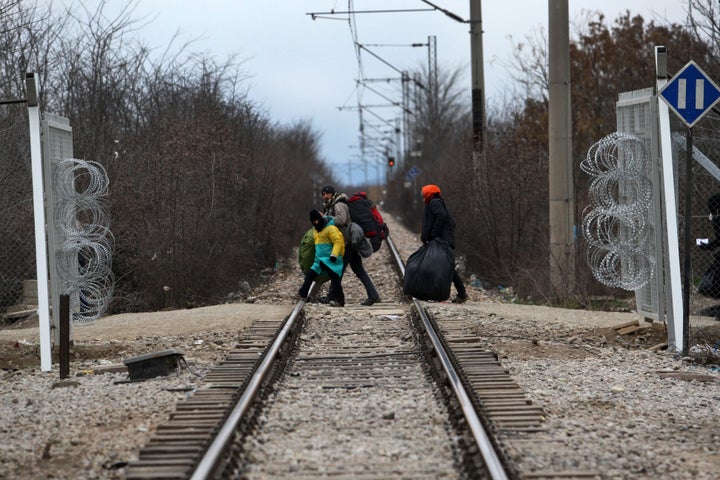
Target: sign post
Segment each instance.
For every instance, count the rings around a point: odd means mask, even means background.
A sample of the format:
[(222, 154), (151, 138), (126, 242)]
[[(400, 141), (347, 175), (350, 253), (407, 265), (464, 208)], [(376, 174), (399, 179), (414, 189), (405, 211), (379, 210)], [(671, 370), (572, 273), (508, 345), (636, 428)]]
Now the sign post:
[(690, 61), (657, 93), (681, 119), (687, 127), (686, 136), (686, 174), (687, 180), (685, 200), (684, 270), (683, 289), (683, 317), (682, 354), (686, 355), (688, 351), (689, 323), (689, 305), (691, 266), (690, 260), (691, 238), (690, 226), (691, 216), (692, 170), (692, 161), (693, 141), (692, 128), (720, 99), (720, 89), (697, 65), (694, 61)]

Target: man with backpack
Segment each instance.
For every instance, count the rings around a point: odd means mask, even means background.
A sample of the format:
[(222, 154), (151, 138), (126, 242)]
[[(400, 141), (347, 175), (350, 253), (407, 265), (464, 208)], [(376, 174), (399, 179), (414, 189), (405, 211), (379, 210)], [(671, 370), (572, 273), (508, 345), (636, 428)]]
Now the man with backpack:
[(349, 228), (351, 221), (351, 217), (348, 205), (348, 198), (346, 194), (342, 193), (337, 193), (334, 186), (330, 185), (325, 185), (321, 190), (321, 195), (323, 203), (323, 215), (333, 217), (336, 227), (341, 230), (347, 244), (349, 240)]
[[(343, 258), (344, 260), (343, 271), (349, 265), (366, 290), (368, 297), (361, 305), (370, 306), (381, 301), (380, 297), (372, 281), (364, 268), (362, 261), (361, 249), (357, 242), (365, 239), (361, 238), (357, 239), (357, 235), (351, 237), (351, 225), (354, 221), (349, 207), (347, 194), (336, 192), (335, 187), (331, 185), (327, 185), (322, 188), (321, 193), (324, 208), (323, 214), (334, 218), (335, 225), (339, 227), (345, 236), (346, 248), (346, 254)], [(327, 299), (333, 297), (333, 286), (331, 285), (328, 297), (322, 297), (318, 300), (325, 304)], [(355, 244), (353, 244), (353, 237), (355, 237)], [(339, 221), (342, 225), (337, 225)]]
[(361, 226), (366, 235), (369, 239), (374, 251), (378, 251), (381, 245), (382, 240), (388, 237), (389, 230), (376, 206), (368, 197), (365, 191), (360, 191), (353, 194), (348, 200), (349, 211), (353, 222)]

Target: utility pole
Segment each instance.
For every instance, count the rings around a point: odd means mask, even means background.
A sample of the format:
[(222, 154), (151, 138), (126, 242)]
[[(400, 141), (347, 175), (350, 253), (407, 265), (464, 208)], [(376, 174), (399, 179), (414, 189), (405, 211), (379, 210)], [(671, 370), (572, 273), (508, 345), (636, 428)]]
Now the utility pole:
[(436, 116), (438, 112), (438, 100), (439, 94), (437, 68), (437, 47), (436, 36), (428, 36), (428, 85), (427, 87), (429, 92), (428, 99), (430, 101), (431, 109), (430, 113), (432, 116)]
[(402, 71), (402, 93), (403, 97), (402, 99), (403, 137), (403, 146), (402, 155), (395, 160), (400, 168), (404, 168), (411, 149), (410, 130), (410, 120), (409, 116), (410, 108), (410, 83), (411, 79), (409, 73), (406, 71)]
[(436, 36), (428, 36), (428, 81), (429, 85), (428, 88), (432, 91), (430, 92), (435, 92), (437, 88), (437, 41)]
[(549, 180), (550, 280), (556, 295), (562, 295), (575, 289), (575, 210), (573, 176), (571, 119), (571, 90), (569, 40), (569, 17), (568, 0), (548, 0), (549, 19)]
[(487, 218), (480, 220), (487, 216), (487, 208), (484, 208), (483, 199), (487, 202), (491, 202), (486, 193), (488, 191), (486, 154), (485, 150), (486, 140), (484, 69), (482, 18), (481, 9), (481, 0), (470, 0), (470, 19), (471, 57), (471, 74), (472, 88), (471, 93), (472, 109), (472, 174), (470, 180), (472, 182), (474, 194), (470, 196), (470, 213), (479, 222), (487, 222)]
[(470, 0), (470, 25), (471, 47), (472, 107), (474, 152), (480, 156), (484, 156), (486, 122), (485, 117), (485, 101), (483, 56), (482, 25), (481, 0)]

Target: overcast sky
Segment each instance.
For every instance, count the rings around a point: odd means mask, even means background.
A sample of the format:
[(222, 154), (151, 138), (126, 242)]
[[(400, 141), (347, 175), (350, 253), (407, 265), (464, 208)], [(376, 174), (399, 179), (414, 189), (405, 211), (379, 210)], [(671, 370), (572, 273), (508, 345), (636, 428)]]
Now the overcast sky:
[[(373, 184), (385, 167), (375, 158), (365, 166), (358, 157), (358, 99), (355, 84), (359, 69), (347, 14), (322, 15), (314, 21), (309, 13), (346, 12), (350, 2), (341, 0), (141, 0), (134, 14), (156, 19), (142, 32), (145, 39), (160, 50), (177, 31), (185, 38), (199, 39), (192, 48), (212, 54), (220, 62), (235, 52), (243, 60), (249, 75), (250, 99), (265, 109), (272, 120), (285, 125), (304, 119), (322, 134), (321, 154), (341, 182), (364, 186), (366, 179)], [(365, 13), (355, 15), (356, 39), (384, 61), (365, 53), (361, 58), (365, 78), (394, 78), (399, 74), (385, 62), (399, 70), (414, 70), (427, 64), (427, 47), (409, 47), (413, 43), (426, 43), (431, 35), (436, 37), (438, 68), (442, 70), (460, 68), (466, 73), (463, 82), (469, 95), (471, 85), (469, 24), (460, 23), (437, 11)], [(541, 0), (485, 0), (482, 7), (485, 85), (488, 104), (501, 104), (503, 96), (511, 92), (507, 70), (512, 46), (542, 31), (547, 32), (548, 2)], [(569, 0), (571, 24), (585, 18), (590, 10), (601, 10), (610, 22), (626, 10), (652, 21), (684, 23), (686, 0), (583, 1)], [(384, 10), (430, 10), (430, 6), (420, 0), (353, 0), (355, 11)], [(469, 19), (469, 0), (431, 0), (437, 5), (464, 19)], [(399, 117), (399, 110), (379, 106), (375, 111), (384, 119)], [(381, 104), (379, 97), (371, 98), (366, 91), (363, 103)], [(396, 101), (401, 101), (399, 86)]]

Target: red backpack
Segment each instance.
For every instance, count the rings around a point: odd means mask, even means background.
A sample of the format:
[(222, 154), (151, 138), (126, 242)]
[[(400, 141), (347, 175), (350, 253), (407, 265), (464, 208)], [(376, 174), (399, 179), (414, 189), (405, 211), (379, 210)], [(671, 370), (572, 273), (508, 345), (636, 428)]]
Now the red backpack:
[(367, 196), (366, 192), (361, 191), (355, 193), (349, 198), (348, 203), (351, 220), (362, 228), (366, 237), (368, 237), (373, 247), (373, 251), (379, 250), (382, 240), (388, 237), (389, 230), (376, 206)]

